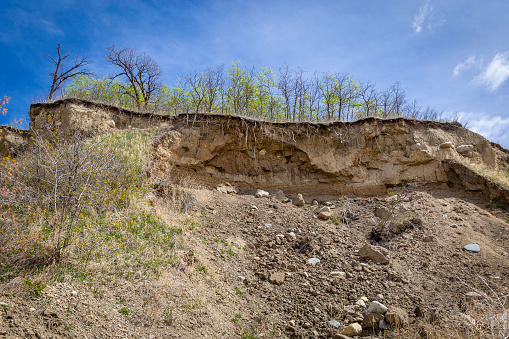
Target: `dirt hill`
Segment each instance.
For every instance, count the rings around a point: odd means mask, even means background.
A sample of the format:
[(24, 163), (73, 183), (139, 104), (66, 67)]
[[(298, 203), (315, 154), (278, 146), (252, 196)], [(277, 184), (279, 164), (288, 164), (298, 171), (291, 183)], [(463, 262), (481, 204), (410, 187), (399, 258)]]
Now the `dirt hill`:
[[(121, 233), (129, 250), (91, 258), (85, 267), (70, 256), (67, 264), (50, 266), (30, 275), (11, 277), (0, 283), (0, 336), (11, 338), (345, 338), (506, 338), (509, 333), (508, 301), (509, 289), (509, 220), (507, 179), (508, 151), (457, 125), (404, 119), (369, 119), (348, 123), (315, 124), (307, 123), (268, 123), (232, 116), (185, 115), (154, 122), (147, 131), (117, 131), (125, 125), (107, 123), (107, 133), (123, 133), (132, 139), (132, 133), (151, 133), (149, 179), (153, 189), (136, 204), (145, 215), (133, 224), (161, 228), (145, 216), (148, 212), (177, 233), (180, 240), (170, 247), (175, 256), (169, 265), (147, 260), (157, 245), (132, 245), (128, 233)], [(127, 224), (120, 228), (133, 229), (141, 240), (153, 233)], [(93, 126), (104, 126), (98, 122), (117, 119), (101, 113)], [(61, 110), (54, 124), (66, 119), (64, 106), (54, 105)], [(114, 253), (98, 245), (99, 252)], [(124, 260), (131, 253), (134, 264)]]

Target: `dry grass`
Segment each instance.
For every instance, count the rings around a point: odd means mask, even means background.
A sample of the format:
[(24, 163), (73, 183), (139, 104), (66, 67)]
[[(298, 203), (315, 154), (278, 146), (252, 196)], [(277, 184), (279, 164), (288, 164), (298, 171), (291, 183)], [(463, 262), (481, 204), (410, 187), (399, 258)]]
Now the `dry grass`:
[(499, 184), (509, 187), (509, 171), (497, 170), (491, 169), (486, 166), (482, 164), (474, 163), (466, 159), (463, 163), (471, 169), (486, 177)]

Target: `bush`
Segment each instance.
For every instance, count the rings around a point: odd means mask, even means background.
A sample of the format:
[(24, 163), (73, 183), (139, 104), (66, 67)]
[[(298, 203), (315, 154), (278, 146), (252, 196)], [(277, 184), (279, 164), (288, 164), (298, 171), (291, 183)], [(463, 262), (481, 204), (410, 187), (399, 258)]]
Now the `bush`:
[(5, 159), (0, 165), (0, 217), (4, 219), (0, 227), (0, 248), (4, 262), (0, 262), (0, 274), (15, 263), (27, 265), (44, 264), (61, 261), (69, 247), (77, 237), (82, 235), (86, 229), (88, 216), (107, 211), (122, 210), (129, 206), (132, 194), (143, 193), (145, 176), (142, 162), (136, 162), (130, 154), (116, 144), (113, 137), (102, 137), (89, 138), (79, 131), (64, 134), (47, 129), (40, 134), (34, 136), (32, 145), (20, 156), (15, 159)]

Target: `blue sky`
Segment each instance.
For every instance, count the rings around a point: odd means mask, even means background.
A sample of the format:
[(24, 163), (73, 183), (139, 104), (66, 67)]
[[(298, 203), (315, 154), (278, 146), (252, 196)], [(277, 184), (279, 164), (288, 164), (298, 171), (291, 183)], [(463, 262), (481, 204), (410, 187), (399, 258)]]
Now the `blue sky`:
[(114, 72), (105, 62), (104, 47), (111, 43), (145, 52), (158, 62), (164, 72), (165, 83), (172, 85), (177, 76), (238, 60), (245, 66), (271, 67), (275, 70), (284, 65), (309, 71), (354, 74), (358, 81), (373, 81), (380, 90), (399, 80), (409, 99), (416, 99), (422, 107), (429, 105), (448, 114), (457, 114), (462, 122), (468, 122), (467, 127), (509, 148), (509, 0), (491, 1), (374, 0), (286, 1), (139, 1), (133, 0), (115, 1), (53, 0), (21, 1), (3, 0), (0, 15), (0, 96), (12, 96), (7, 117), (0, 117), (0, 123), (11, 123), (13, 119), (26, 118), (30, 103), (47, 94), (52, 64), (46, 54), (55, 55), (57, 43), (61, 43), (63, 51), (81, 54), (94, 61), (90, 69), (101, 76)]

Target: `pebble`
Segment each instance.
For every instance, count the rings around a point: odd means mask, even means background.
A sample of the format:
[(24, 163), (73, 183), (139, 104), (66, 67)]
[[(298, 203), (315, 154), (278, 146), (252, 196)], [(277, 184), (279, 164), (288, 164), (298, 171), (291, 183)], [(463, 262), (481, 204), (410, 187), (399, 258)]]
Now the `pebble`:
[(410, 150), (417, 150), (421, 147), (421, 143), (417, 143), (415, 144), (411, 146), (410, 145)]
[(466, 296), (473, 299), (477, 299), (482, 297), (482, 295), (476, 292), (469, 292), (464, 295)]
[(450, 227), (452, 228), (456, 228), (459, 226), (456, 224), (451, 224)]
[(341, 271), (333, 271), (329, 273), (331, 274), (330, 275), (334, 277), (345, 277), (346, 273)]
[(269, 192), (259, 189), (258, 189), (255, 195), (258, 198), (264, 198), (264, 197), (268, 198), (270, 196)]
[(468, 244), (463, 247), (464, 250), (467, 251), (476, 253), (480, 252), (480, 248), (478, 244)]
[(366, 306), (365, 302), (363, 301), (365, 300), (359, 299), (356, 303), (356, 305), (358, 305), (365, 308)]
[(271, 226), (271, 224), (269, 223), (264, 223), (264, 226), (268, 228), (272, 227)]
[(349, 325), (340, 333), (343, 335), (350, 336), (348, 337), (356, 336), (360, 335), (362, 332), (362, 327), (360, 324), (356, 323), (353, 323)]
[(339, 328), (340, 326), (340, 325), (339, 321), (333, 320), (331, 320), (327, 323), (330, 325), (336, 327), (334, 328)]
[(306, 261), (310, 264), (312, 264), (314, 266), (321, 261), (319, 260), (321, 259), (315, 258), (311, 258)]
[(297, 196), (297, 198), (294, 202), (294, 205), (299, 206), (303, 206), (305, 205), (305, 201), (302, 195), (302, 194), (299, 193)]
[(367, 309), (367, 313), (384, 314), (387, 312), (388, 308), (384, 305), (377, 301), (372, 301), (369, 305)]
[(445, 142), (441, 144), (438, 146), (441, 148), (451, 148), (453, 146), (452, 142)]
[(319, 212), (317, 216), (318, 216), (319, 219), (326, 220), (330, 219), (332, 215), (331, 212)]
[(326, 212), (331, 212), (331, 208), (328, 206), (324, 206), (318, 210), (317, 213)]
[(288, 234), (287, 232), (287, 237), (291, 239), (291, 240), (295, 240), (296, 238), (296, 236), (294, 232), (289, 232)]

